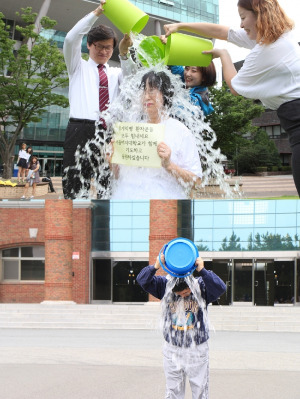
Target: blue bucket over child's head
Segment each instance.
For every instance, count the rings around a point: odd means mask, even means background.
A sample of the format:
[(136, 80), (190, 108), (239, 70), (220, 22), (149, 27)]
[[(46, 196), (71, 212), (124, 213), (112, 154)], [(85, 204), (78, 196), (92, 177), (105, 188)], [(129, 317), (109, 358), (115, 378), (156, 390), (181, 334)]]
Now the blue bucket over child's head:
[[(161, 267), (169, 274), (175, 277), (181, 278), (185, 277), (189, 275), (194, 271), (196, 267), (195, 263), (197, 258), (199, 255), (198, 250), (194, 243), (188, 239), (180, 237), (172, 240), (162, 248), (159, 254), (159, 259)], [(162, 251), (165, 257), (165, 265), (162, 263), (160, 257)]]

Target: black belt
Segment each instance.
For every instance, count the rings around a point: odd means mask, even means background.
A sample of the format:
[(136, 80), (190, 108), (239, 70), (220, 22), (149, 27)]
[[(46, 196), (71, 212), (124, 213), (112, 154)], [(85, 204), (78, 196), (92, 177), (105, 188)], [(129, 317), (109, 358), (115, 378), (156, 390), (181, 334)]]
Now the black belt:
[(69, 121), (70, 122), (81, 123), (92, 124), (96, 125), (95, 124), (96, 121), (94, 120), (84, 119), (74, 118), (70, 118)]

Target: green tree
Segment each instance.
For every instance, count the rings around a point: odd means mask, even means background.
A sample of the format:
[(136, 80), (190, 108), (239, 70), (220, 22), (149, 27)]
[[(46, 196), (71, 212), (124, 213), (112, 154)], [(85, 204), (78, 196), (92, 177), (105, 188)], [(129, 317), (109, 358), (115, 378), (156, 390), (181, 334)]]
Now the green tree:
[(209, 247), (206, 245), (205, 245), (203, 240), (201, 238), (199, 241), (199, 245), (198, 243), (196, 246), (198, 250), (198, 251), (202, 252), (209, 251)]
[(228, 241), (226, 236), (225, 238), (224, 238), (221, 246), (220, 251), (241, 251), (240, 238), (233, 232), (230, 237)]
[[(36, 122), (41, 120), (41, 116), (48, 106), (53, 105), (68, 107), (68, 99), (64, 96), (56, 93), (55, 89), (67, 86), (68, 80), (63, 56), (55, 43), (48, 40), (36, 32), (34, 22), (37, 16), (30, 7), (22, 10), (21, 16), (22, 26), (15, 26), (24, 38), (20, 47), (16, 52), (15, 46), (16, 42), (9, 38), (8, 28), (3, 21), (4, 15), (0, 12), (0, 154), (4, 168), (3, 177), (7, 179), (11, 177), (14, 150), (16, 141), (22, 130), (29, 122)], [(55, 26), (56, 22), (44, 16), (40, 23), (42, 28), (51, 29)]]
[(292, 250), (299, 249), (299, 239), (298, 235), (294, 235), (294, 239), (287, 233), (284, 237), (279, 234), (274, 234), (267, 232), (261, 235), (258, 232), (255, 236), (254, 241), (251, 233), (248, 239), (248, 250), (256, 250), (260, 251), (273, 250)]
[(253, 140), (255, 149), (257, 153), (258, 159), (259, 157), (260, 166), (279, 166), (281, 165), (279, 153), (274, 141), (270, 139), (266, 131), (260, 128), (255, 134)]
[(224, 81), (221, 88), (214, 87), (210, 89), (210, 98), (215, 110), (211, 115), (207, 116), (207, 120), (216, 134), (217, 138), (215, 145), (216, 148), (220, 148), (222, 153), (227, 156), (228, 159), (233, 159), (237, 146), (249, 142), (242, 136), (246, 134), (252, 134), (257, 131), (257, 127), (253, 126), (252, 121), (255, 118), (260, 116), (264, 111), (264, 107), (255, 103), (251, 100), (245, 98), (241, 96), (235, 96), (231, 94), (225, 82)]
[(253, 134), (252, 140), (247, 140), (247, 142), (243, 144), (239, 147), (238, 153), (234, 158), (236, 165), (238, 165), (239, 174), (246, 173), (255, 173), (258, 166), (265, 166), (270, 169), (274, 166), (280, 167), (281, 164), (279, 155), (278, 150), (275, 144), (269, 137), (266, 131), (262, 129), (260, 129)]

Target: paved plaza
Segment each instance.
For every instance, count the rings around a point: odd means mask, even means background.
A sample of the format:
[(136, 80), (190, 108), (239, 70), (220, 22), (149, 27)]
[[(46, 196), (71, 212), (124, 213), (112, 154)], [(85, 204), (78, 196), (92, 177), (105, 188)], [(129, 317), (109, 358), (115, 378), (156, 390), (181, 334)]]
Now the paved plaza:
[[(164, 379), (161, 350), (163, 342), (160, 331), (138, 330), (124, 330), (10, 329), (3, 328), (0, 332), (0, 399), (155, 399), (164, 399)], [(300, 333), (244, 332), (223, 332), (211, 332), (210, 347), (210, 399), (300, 399)], [(191, 399), (190, 389), (187, 387), (186, 399)]]
[[(234, 177), (230, 180), (232, 184), (241, 184), (241, 198), (255, 198), (270, 197), (293, 196), (297, 196), (297, 192), (294, 183), (292, 175), (277, 175), (273, 176), (240, 176)], [(63, 194), (61, 182), (61, 178), (59, 177), (52, 178), (56, 193), (50, 193), (45, 196), (36, 197), (36, 199), (63, 199)]]

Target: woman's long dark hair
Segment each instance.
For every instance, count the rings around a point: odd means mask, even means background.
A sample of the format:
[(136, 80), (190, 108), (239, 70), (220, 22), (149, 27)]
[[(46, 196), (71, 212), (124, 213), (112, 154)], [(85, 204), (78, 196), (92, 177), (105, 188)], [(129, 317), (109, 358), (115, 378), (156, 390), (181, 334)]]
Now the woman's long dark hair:
[(174, 95), (174, 89), (171, 83), (171, 81), (168, 75), (164, 72), (158, 72), (150, 71), (143, 76), (142, 79), (140, 87), (144, 90), (145, 90), (147, 82), (150, 88), (154, 88), (159, 90), (162, 94), (163, 98), (163, 105), (169, 108), (172, 106), (172, 98)]

